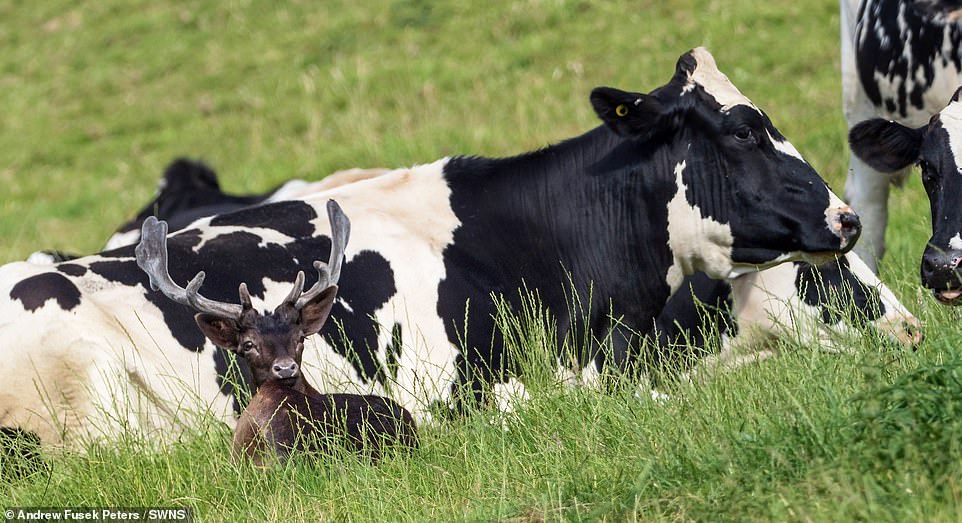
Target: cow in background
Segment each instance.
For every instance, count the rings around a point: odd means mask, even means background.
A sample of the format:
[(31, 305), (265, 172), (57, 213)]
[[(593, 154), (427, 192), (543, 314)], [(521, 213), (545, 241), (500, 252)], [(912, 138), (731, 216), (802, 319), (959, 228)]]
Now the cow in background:
[[(841, 52), (843, 108), (850, 129), (862, 121), (878, 117), (894, 121), (910, 127), (925, 125), (931, 116), (943, 108), (962, 81), (962, 4), (956, 0), (841, 0)], [(901, 185), (909, 173), (912, 163), (891, 171), (882, 172), (852, 152), (845, 190), (846, 200), (858, 211), (864, 228), (861, 240), (855, 250), (872, 270), (877, 272), (879, 259), (884, 255), (889, 191), (891, 184)]]
[[(294, 179), (286, 182), (264, 193), (240, 195), (235, 195), (223, 192), (214, 170), (201, 161), (187, 158), (177, 158), (166, 167), (157, 187), (156, 195), (130, 220), (118, 227), (105, 244), (104, 250), (112, 250), (123, 246), (136, 244), (140, 238), (141, 225), (149, 215), (168, 222), (170, 232), (181, 230), (198, 219), (229, 212), (252, 206), (290, 199), (385, 173), (387, 169), (374, 168), (366, 169), (348, 169), (335, 172), (316, 182)], [(50, 264), (72, 260), (81, 255), (61, 251), (45, 250), (32, 253), (26, 261), (38, 264)]]

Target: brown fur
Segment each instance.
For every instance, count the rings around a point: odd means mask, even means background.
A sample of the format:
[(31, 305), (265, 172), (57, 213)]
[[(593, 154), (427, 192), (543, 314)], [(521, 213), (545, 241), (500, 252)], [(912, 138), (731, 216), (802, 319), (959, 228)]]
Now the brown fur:
[(286, 461), (293, 452), (316, 452), (329, 455), (339, 444), (351, 451), (367, 455), (375, 463), (381, 458), (385, 446), (395, 445), (402, 448), (416, 448), (418, 444), (415, 422), (408, 411), (390, 399), (372, 395), (338, 394), (320, 394), (308, 386), (306, 393), (276, 381), (269, 381), (261, 386), (241, 416), (235, 429), (232, 451), (235, 457), (246, 456), (259, 466), (264, 466), (275, 458)]

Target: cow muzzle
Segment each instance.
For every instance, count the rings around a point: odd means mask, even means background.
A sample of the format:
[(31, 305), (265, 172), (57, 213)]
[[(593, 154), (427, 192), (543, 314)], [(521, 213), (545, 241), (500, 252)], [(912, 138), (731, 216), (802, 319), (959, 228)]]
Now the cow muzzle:
[(962, 275), (959, 270), (959, 266), (962, 261), (962, 251), (952, 249), (948, 250), (942, 250), (929, 245), (923, 254), (920, 269), (921, 280), (924, 286), (932, 290), (935, 297), (940, 303), (947, 305), (962, 305)]
[(923, 327), (920, 321), (912, 315), (905, 316), (900, 315), (895, 317), (885, 318), (878, 320), (873, 323), (874, 328), (888, 339), (904, 349), (916, 350), (922, 342), (924, 338)]
[(826, 213), (826, 217), (830, 231), (840, 239), (840, 251), (845, 252), (851, 249), (859, 238), (862, 229), (859, 217), (849, 206), (830, 208)]

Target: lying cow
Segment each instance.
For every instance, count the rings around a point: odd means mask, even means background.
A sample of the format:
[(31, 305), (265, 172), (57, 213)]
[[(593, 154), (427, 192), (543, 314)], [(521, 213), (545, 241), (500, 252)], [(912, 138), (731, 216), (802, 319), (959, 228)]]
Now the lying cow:
[[(854, 252), (849, 252), (841, 263), (833, 261), (818, 270), (805, 263), (785, 264), (736, 278), (733, 285), (723, 280), (713, 280), (702, 274), (688, 278), (655, 321), (655, 341), (670, 364), (677, 366), (677, 358), (696, 358), (700, 355), (691, 351), (691, 346), (707, 349), (710, 344), (704, 335), (710, 332), (724, 335), (725, 343), (721, 359), (729, 360), (737, 349), (770, 354), (771, 341), (777, 338), (789, 338), (827, 350), (845, 350), (837, 346), (837, 337), (853, 327), (868, 326), (897, 344), (909, 348), (917, 346), (923, 337), (920, 323)], [(376, 177), (386, 173), (386, 169), (352, 169), (337, 172), (315, 183), (292, 181), (284, 185), (296, 188), (300, 196)], [(197, 216), (192, 200), (173, 200), (177, 193), (167, 195), (167, 208)], [(203, 166), (209, 177), (215, 177), (213, 171)], [(225, 201), (231, 201), (232, 196), (224, 195)]]
[[(741, 276), (731, 282), (712, 280), (701, 274), (688, 278), (680, 291), (673, 296), (655, 321), (654, 336), (662, 356), (656, 361), (664, 368), (686, 370), (692, 365), (711, 366), (717, 363), (729, 367), (772, 356), (776, 339), (794, 340), (805, 345), (832, 352), (847, 352), (843, 338), (854, 329), (867, 329), (875, 332), (899, 347), (914, 349), (922, 340), (921, 324), (853, 251), (838, 260), (816, 267), (803, 263), (784, 264), (762, 271)], [(703, 361), (697, 357), (706, 353), (710, 356)], [(713, 345), (714, 339), (720, 339), (720, 345)], [(692, 352), (691, 347), (706, 349)]]
[[(452, 157), (305, 196), (199, 220), (168, 238), (174, 280), (185, 281), (204, 268), (217, 268), (203, 285), (208, 298), (224, 301), (232, 299), (240, 282), (246, 282), (255, 307), (280, 301), (298, 271), (310, 272), (310, 261), (330, 252), (330, 228), (322, 210), (328, 199), (336, 199), (352, 219), (352, 240), (341, 275), (342, 291), (305, 364), (319, 390), (379, 394), (396, 400), (421, 422), (429, 420), (431, 408), (455, 408), (481, 400), (490, 386), (520, 371), (494, 328), (494, 292), (519, 309), (521, 287), (536, 291), (557, 322), (559, 350), (580, 340), (590, 340), (566, 367), (617, 370), (631, 368), (638, 358), (633, 349), (685, 277), (699, 271), (721, 280), (793, 260), (821, 264), (848, 250), (860, 232), (858, 219), (759, 110), (719, 71), (707, 50), (697, 49), (683, 54), (670, 81), (647, 95), (600, 87), (591, 92), (591, 103), (604, 125), (557, 145), (511, 158)], [(190, 426), (190, 411), (211, 412), (233, 424), (235, 406), (226, 380), (227, 359), (196, 330), (190, 311), (150, 289), (146, 276), (138, 269), (130, 246), (49, 267), (19, 262), (0, 267), (0, 349), (6, 358), (0, 370), (0, 424), (34, 431), (46, 442), (133, 430), (160, 437)]]
[[(257, 205), (290, 199), (387, 172), (387, 169), (351, 169), (335, 172), (318, 182), (309, 182), (302, 180), (290, 180), (264, 193), (240, 195), (235, 195), (223, 192), (215, 172), (201, 161), (184, 158), (177, 158), (167, 166), (158, 184), (156, 196), (149, 202), (130, 220), (118, 227), (105, 244), (104, 250), (112, 250), (123, 246), (136, 244), (140, 238), (140, 228), (148, 215), (167, 221), (171, 233), (180, 230), (198, 219)], [(26, 261), (39, 264), (50, 264), (72, 260), (80, 255), (58, 251), (45, 250), (32, 253)]]
[[(962, 81), (962, 6), (956, 1), (860, 0), (841, 0), (841, 31), (843, 106), (850, 129), (860, 122), (877, 117), (895, 121), (910, 127), (925, 125), (931, 116), (944, 107)], [(877, 270), (877, 264), (884, 252), (884, 241), (887, 222), (889, 188), (892, 183), (901, 184), (909, 173), (911, 162), (898, 169), (881, 171), (853, 151), (845, 191), (846, 199), (860, 214), (864, 230), (856, 250), (872, 270)]]

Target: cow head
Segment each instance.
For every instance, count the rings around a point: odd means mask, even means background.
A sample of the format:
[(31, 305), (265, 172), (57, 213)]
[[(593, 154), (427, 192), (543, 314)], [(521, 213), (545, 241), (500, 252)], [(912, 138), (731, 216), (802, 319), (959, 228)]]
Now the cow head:
[[(596, 113), (615, 133), (633, 142), (638, 150), (651, 150), (654, 161), (668, 165), (675, 176), (668, 212), (669, 242), (676, 259), (694, 260), (693, 267), (679, 267), (673, 279), (680, 283), (681, 275), (701, 270), (718, 279), (795, 259), (820, 264), (851, 248), (860, 233), (859, 219), (832, 191), (790, 143), (780, 134), (766, 115), (753, 104), (718, 69), (712, 56), (700, 47), (685, 54), (678, 60), (674, 77), (668, 84), (647, 94), (627, 92), (605, 87), (595, 89), (590, 97)], [(657, 151), (667, 151), (667, 156), (657, 157)]]
[(140, 229), (146, 218), (152, 216), (168, 221), (174, 216), (178, 216), (178, 222), (169, 224), (172, 230), (180, 229), (186, 224), (179, 218), (181, 214), (190, 213), (188, 220), (211, 214), (199, 215), (195, 216), (192, 211), (196, 208), (202, 208), (217, 200), (222, 194), (215, 172), (202, 162), (179, 157), (167, 166), (161, 179), (158, 184), (156, 196), (142, 208), (132, 220), (121, 225), (105, 244), (105, 251), (136, 243), (139, 239)]
[(931, 289), (940, 302), (953, 305), (962, 304), (962, 274), (959, 266), (962, 259), (962, 214), (957, 204), (962, 195), (962, 105), (959, 88), (946, 108), (931, 118), (928, 124), (917, 128), (908, 127), (893, 121), (874, 119), (859, 123), (850, 130), (849, 139), (852, 151), (868, 165), (881, 172), (895, 172), (917, 163), (921, 167), (922, 182), (930, 202), (933, 233), (924, 251), (921, 262), (921, 279), (924, 286)]
[(328, 203), (328, 211), (332, 227), (332, 246), (329, 263), (313, 262), (318, 272), (318, 280), (308, 291), (303, 291), (305, 277), (303, 272), (298, 272), (292, 291), (272, 313), (260, 313), (254, 309), (246, 283), (241, 283), (239, 287), (240, 304), (225, 303), (207, 299), (199, 293), (205, 274), (200, 271), (185, 288), (174, 283), (167, 269), (166, 223), (149, 216), (144, 222), (140, 242), (136, 250), (137, 264), (149, 275), (151, 287), (161, 290), (169, 299), (197, 310), (195, 321), (206, 337), (217, 346), (227, 349), (242, 357), (250, 366), (255, 388), (269, 381), (276, 381), (288, 386), (304, 385), (301, 361), (305, 337), (319, 332), (327, 320), (335, 300), (344, 252), (349, 234), (350, 224), (338, 205), (333, 200)]

